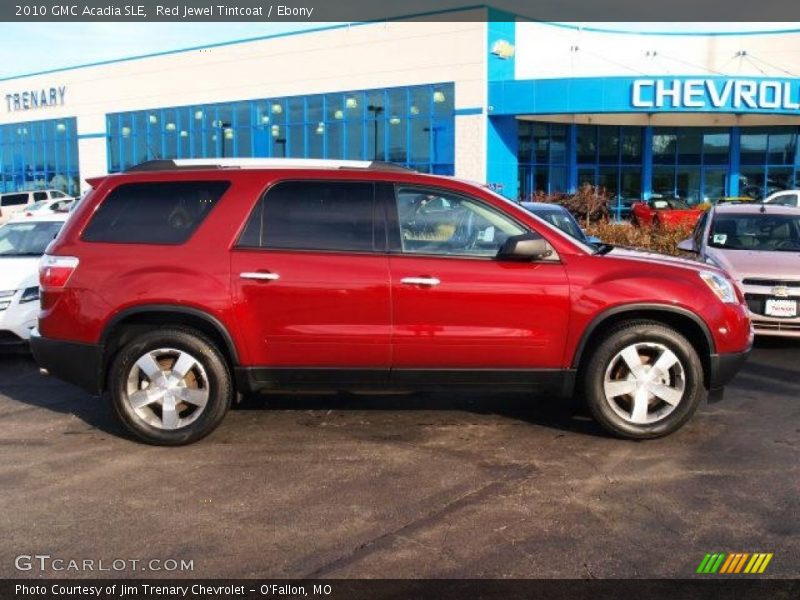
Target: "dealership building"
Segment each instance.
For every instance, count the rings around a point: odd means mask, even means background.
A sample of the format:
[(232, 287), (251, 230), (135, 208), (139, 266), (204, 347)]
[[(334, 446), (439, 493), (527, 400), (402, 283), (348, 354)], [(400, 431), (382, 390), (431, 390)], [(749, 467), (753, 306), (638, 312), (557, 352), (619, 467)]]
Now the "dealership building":
[(633, 199), (675, 195), (692, 203), (734, 196), (762, 197), (775, 190), (799, 186), (797, 140), (800, 123), (800, 30), (684, 33), (631, 31), (631, 26), (608, 29), (539, 22), (484, 7), (417, 17), (322, 28), (133, 57), (0, 79), (0, 191), (53, 187), (76, 194), (86, 178), (123, 170), (145, 160), (166, 158), (243, 157), (301, 157), (392, 161), (423, 171), (484, 182), (513, 199), (538, 193), (571, 192), (586, 183), (603, 186), (614, 199), (620, 215)]

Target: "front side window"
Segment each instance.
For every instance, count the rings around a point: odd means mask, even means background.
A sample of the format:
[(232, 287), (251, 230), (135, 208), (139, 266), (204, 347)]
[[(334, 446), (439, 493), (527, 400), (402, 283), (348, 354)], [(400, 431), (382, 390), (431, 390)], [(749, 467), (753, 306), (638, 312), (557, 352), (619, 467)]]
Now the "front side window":
[(49, 199), (46, 192), (34, 192), (33, 197), (34, 201), (41, 201)]
[(228, 181), (182, 181), (178, 182), (156, 182), (124, 184), (114, 189), (98, 208), (83, 235), (83, 241), (92, 242), (178, 245), (186, 242), (205, 219), (230, 185)]
[(250, 217), (239, 241), (239, 247), (334, 251), (371, 252), (377, 248), (374, 241), (375, 189), (372, 183), (346, 182), (302, 181), (280, 183), (271, 188), (259, 202)]
[(402, 252), (412, 254), (430, 254), (454, 256), (494, 257), (509, 237), (525, 233), (525, 229), (498, 211), (478, 201), (451, 193), (415, 188), (402, 188), (397, 191), (396, 197)]

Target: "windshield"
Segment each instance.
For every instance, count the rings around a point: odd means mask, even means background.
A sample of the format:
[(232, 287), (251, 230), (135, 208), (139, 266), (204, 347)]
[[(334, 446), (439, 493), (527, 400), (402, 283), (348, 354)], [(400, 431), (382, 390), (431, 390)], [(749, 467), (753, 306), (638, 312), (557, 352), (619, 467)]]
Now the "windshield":
[(62, 221), (52, 222), (12, 222), (0, 227), (0, 257), (19, 256), (41, 256), (50, 242), (54, 239), (63, 225)]
[(583, 241), (583, 235), (580, 229), (577, 225), (572, 217), (566, 212), (548, 210), (546, 211), (539, 211), (538, 216), (571, 236)]
[[(582, 237), (578, 238), (569, 235), (569, 240), (574, 244), (578, 246), (585, 252), (588, 254), (597, 254), (597, 248), (588, 244)], [(492, 190), (481, 186), (482, 191), (503, 202), (508, 206), (520, 207), (525, 208), (519, 203), (514, 202)], [(562, 236), (566, 235), (565, 232), (539, 216), (526, 209), (527, 212), (542, 222), (551, 230), (556, 232)]]
[(759, 213), (749, 213), (747, 214), (730, 214), (718, 215), (712, 225), (709, 240), (709, 245), (716, 248), (735, 250), (768, 251), (800, 251), (800, 215)]
[(50, 201), (44, 200), (46, 201), (38, 201), (31, 204), (26, 208), (27, 212), (30, 212), (38, 210), (44, 208)]
[(651, 207), (658, 210), (663, 209), (683, 210), (691, 208), (686, 202), (677, 198), (659, 198), (650, 200)]

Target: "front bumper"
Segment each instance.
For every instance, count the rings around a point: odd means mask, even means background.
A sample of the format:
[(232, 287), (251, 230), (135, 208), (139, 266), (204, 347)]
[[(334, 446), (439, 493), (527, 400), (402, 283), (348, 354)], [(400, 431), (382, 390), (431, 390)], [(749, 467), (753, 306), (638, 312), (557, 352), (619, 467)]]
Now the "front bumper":
[(734, 353), (716, 354), (711, 354), (708, 388), (712, 391), (719, 390), (729, 383), (735, 376), (747, 360), (752, 350), (752, 346), (743, 351)]
[(91, 394), (96, 395), (101, 394), (103, 381), (102, 372), (103, 349), (101, 345), (62, 341), (42, 337), (36, 328), (30, 334), (30, 343), (31, 351), (40, 368), (44, 369), (51, 375), (80, 387)]
[(3, 298), (3, 302), (9, 302), (8, 306), (0, 312), (0, 347), (9, 346), (24, 346), (28, 339), (31, 331), (36, 324), (40, 305), (38, 300), (20, 303), (23, 291), (18, 289), (11, 297)]

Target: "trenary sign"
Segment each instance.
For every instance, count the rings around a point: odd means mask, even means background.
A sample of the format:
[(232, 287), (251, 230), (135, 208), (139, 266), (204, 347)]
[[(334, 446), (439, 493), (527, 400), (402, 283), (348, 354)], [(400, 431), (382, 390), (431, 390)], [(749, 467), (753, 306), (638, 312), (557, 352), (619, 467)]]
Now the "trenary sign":
[(719, 79), (671, 79), (653, 78), (634, 80), (631, 85), (631, 103), (633, 107), (644, 109), (694, 109), (710, 111), (717, 110), (778, 110), (783, 111), (800, 110), (800, 82), (783, 80)]
[(36, 89), (10, 93), (5, 94), (6, 107), (8, 112), (25, 111), (54, 106), (63, 106), (65, 100), (66, 86), (54, 86), (48, 88)]

